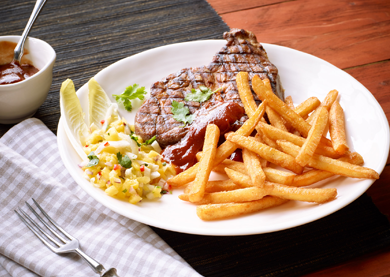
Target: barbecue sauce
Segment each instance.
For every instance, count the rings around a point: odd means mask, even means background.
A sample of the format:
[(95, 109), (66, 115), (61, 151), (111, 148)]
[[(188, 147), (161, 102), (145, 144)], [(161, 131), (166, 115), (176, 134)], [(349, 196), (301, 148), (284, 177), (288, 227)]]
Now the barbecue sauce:
[(3, 85), (15, 83), (22, 81), (30, 77), (39, 71), (38, 69), (33, 66), (29, 64), (22, 64), (20, 65), (15, 62), (11, 62), (11, 63), (0, 65), (0, 85)]
[[(13, 59), (13, 52), (17, 44), (12, 42), (6, 41), (1, 41), (0, 44), (0, 85), (5, 85), (19, 82), (24, 80), (30, 77), (39, 71), (38, 69), (33, 66), (29, 60), (23, 57), (20, 64), (16, 63)], [(24, 50), (25, 54), (29, 54), (27, 50)]]
[(194, 165), (197, 162), (196, 157), (196, 153), (202, 149), (207, 125), (210, 124), (214, 124), (219, 127), (221, 135), (231, 130), (234, 123), (244, 115), (245, 111), (240, 105), (234, 102), (222, 102), (212, 106), (214, 107), (199, 110), (199, 114), (191, 126), (185, 137), (181, 141), (174, 145), (169, 146), (163, 151), (162, 155), (165, 161), (170, 162), (176, 166), (177, 171), (183, 171)]

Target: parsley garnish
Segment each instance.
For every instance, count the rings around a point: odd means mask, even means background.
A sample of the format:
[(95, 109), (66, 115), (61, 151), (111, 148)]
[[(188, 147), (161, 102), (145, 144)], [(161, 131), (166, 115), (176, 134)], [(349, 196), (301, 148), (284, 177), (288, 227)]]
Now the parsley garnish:
[(171, 110), (173, 114), (173, 118), (178, 121), (185, 123), (183, 124), (189, 123), (191, 124), (194, 118), (194, 116), (193, 114), (189, 114), (189, 110), (188, 107), (184, 106), (184, 103), (180, 102), (178, 102), (174, 100), (173, 102), (172, 100), (172, 108)]
[(99, 163), (99, 159), (92, 150), (88, 155), (87, 158), (88, 156), (89, 161), (87, 165), (85, 166), (87, 167), (91, 167), (97, 165)]
[(132, 110), (132, 104), (130, 100), (137, 99), (143, 100), (145, 95), (147, 92), (145, 91), (145, 87), (138, 88), (138, 84), (134, 84), (133, 86), (128, 86), (122, 94), (118, 95), (112, 95), (116, 100), (118, 103), (122, 103), (125, 108), (128, 112)]
[(167, 190), (163, 190), (159, 193), (162, 194), (167, 194), (169, 192)]
[(130, 159), (127, 155), (123, 156), (122, 155), (119, 151), (117, 154), (118, 161), (121, 166), (125, 168), (130, 168), (132, 165), (132, 163)]
[(197, 89), (191, 89), (191, 93), (187, 94), (185, 98), (186, 101), (195, 101), (201, 103), (206, 101), (210, 99), (211, 95), (220, 89), (220, 88), (215, 91), (213, 91), (210, 89), (204, 86), (199, 86), (199, 88)]
[(126, 193), (127, 191), (127, 189), (125, 189), (121, 192)]

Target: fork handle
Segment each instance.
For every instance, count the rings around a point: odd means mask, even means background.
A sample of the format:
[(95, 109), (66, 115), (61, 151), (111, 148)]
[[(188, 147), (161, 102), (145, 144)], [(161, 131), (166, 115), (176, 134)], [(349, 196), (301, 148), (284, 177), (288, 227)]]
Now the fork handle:
[[(78, 247), (77, 249), (76, 247), (75, 252), (83, 258), (90, 266), (93, 270), (101, 276), (103, 276), (103, 273), (104, 275), (106, 271), (103, 265), (98, 262), (92, 258), (90, 257), (81, 250)], [(114, 276), (116, 275), (111, 275)]]

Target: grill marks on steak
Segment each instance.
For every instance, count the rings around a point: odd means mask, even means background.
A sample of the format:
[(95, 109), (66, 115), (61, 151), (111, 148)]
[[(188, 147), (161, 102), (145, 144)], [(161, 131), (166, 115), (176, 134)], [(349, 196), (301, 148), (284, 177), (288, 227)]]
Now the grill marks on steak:
[[(268, 60), (268, 56), (261, 44), (258, 43), (254, 34), (248, 31), (237, 29), (233, 29), (229, 32), (224, 33), (224, 37), (228, 43), (212, 58), (212, 62), (208, 66), (188, 68), (185, 68), (174, 74), (171, 74), (164, 79), (153, 84), (151, 88), (151, 96), (141, 107), (137, 113), (135, 120), (135, 132), (145, 140), (152, 138), (155, 134), (158, 142), (163, 147), (177, 143), (187, 134), (190, 126), (183, 127), (183, 123), (179, 122), (173, 119), (171, 110), (172, 106), (172, 101), (183, 102), (188, 107), (191, 114), (195, 113), (198, 110), (211, 102), (235, 102), (243, 106), (239, 96), (235, 79), (237, 74), (241, 71), (248, 72), (251, 80), (255, 74), (262, 79), (268, 78), (272, 86), (274, 92), (279, 98), (283, 99), (283, 90), (280, 83), (277, 68)], [(222, 87), (222, 89), (212, 95), (211, 99), (203, 103), (184, 100), (185, 96), (194, 88), (198, 88), (200, 86), (205, 86), (213, 90)], [(244, 116), (239, 120), (241, 124), (248, 118)], [(257, 104), (260, 102), (257, 95), (253, 94)]]

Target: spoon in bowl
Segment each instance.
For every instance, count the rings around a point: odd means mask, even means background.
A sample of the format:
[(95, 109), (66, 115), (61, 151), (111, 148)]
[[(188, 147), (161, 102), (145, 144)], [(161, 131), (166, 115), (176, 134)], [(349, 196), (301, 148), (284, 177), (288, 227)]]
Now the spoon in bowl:
[(19, 65), (24, 52), (24, 47), (25, 41), (33, 25), (41, 10), (46, 2), (46, 0), (37, 0), (32, 13), (20, 39), (17, 45), (14, 50), (14, 62)]

